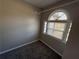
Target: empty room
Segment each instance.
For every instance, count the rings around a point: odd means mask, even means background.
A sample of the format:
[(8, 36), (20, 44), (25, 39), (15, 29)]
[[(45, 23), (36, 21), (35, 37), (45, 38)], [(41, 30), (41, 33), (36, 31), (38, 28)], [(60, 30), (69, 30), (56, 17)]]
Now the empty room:
[(0, 59), (79, 59), (79, 0), (0, 0)]

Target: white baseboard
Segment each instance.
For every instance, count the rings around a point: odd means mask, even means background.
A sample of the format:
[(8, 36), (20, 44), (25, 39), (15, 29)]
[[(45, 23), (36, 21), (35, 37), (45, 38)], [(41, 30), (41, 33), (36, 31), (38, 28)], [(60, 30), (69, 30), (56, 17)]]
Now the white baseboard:
[(20, 48), (24, 46), (35, 42), (39, 40), (34, 40), (34, 41), (27, 43), (21, 45), (10, 49), (0, 52), (0, 55), (5, 53), (9, 52), (18, 48)]
[(54, 51), (59, 55), (62, 57), (63, 57), (63, 55), (57, 51), (45, 42), (43, 40), (39, 40), (47, 46)]

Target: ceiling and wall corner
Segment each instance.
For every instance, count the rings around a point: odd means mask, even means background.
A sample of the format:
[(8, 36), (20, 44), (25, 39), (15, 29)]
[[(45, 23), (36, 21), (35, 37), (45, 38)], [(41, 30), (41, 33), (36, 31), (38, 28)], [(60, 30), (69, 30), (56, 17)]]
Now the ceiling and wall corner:
[(49, 5), (54, 4), (59, 1), (62, 1), (60, 0), (24, 0), (25, 2), (30, 3), (30, 4), (39, 8), (44, 8), (48, 6)]
[(49, 9), (53, 7), (55, 8), (55, 7), (65, 4), (69, 3), (73, 1), (77, 1), (75, 0), (20, 0), (22, 1), (26, 4), (29, 4), (35, 7), (40, 9), (39, 13)]
[(75, 0), (61, 0), (59, 1), (55, 2), (57, 3), (53, 3), (43, 8), (43, 10), (49, 9), (53, 7), (55, 7), (61, 5), (68, 3), (72, 1), (77, 1)]

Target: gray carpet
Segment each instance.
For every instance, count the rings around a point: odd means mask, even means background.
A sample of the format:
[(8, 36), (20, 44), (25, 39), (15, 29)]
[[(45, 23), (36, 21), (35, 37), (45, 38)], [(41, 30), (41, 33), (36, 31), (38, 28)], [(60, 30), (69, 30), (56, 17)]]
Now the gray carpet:
[(35, 42), (31, 44), (25, 46), (21, 48), (19, 48), (10, 52), (6, 53), (2, 55), (0, 55), (0, 59), (61, 59), (61, 57), (49, 48), (41, 42), (40, 41), (36, 41), (38, 42)]

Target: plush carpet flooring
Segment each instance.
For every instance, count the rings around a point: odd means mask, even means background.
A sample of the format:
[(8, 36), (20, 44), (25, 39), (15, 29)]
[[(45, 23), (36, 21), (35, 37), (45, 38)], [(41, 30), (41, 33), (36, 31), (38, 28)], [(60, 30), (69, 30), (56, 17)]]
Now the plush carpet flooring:
[(31, 44), (25, 46), (21, 48), (19, 48), (10, 52), (0, 55), (0, 59), (61, 59), (61, 57), (49, 48), (41, 42), (40, 41), (36, 41), (38, 42), (35, 42)]

